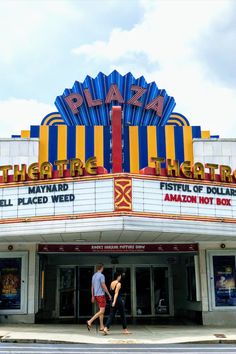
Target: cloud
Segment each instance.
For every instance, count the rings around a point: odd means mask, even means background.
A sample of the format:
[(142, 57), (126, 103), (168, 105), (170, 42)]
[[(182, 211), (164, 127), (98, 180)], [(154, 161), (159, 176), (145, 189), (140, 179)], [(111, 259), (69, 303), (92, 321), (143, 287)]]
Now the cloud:
[(213, 80), (218, 81), (218, 84), (228, 85), (233, 88), (236, 88), (236, 49), (234, 43), (236, 43), (236, 3), (233, 1), (230, 8), (228, 8), (226, 13), (221, 16), (216, 23), (215, 22), (208, 32), (203, 34), (203, 35), (197, 46), (197, 51), (199, 59), (204, 66), (207, 74)]
[[(137, 76), (144, 75), (149, 82), (155, 80), (160, 88), (165, 88), (170, 95), (174, 96), (177, 102), (176, 111), (186, 115), (192, 125), (200, 125), (205, 129), (210, 129), (212, 134), (219, 134), (223, 137), (232, 136), (232, 131), (236, 130), (236, 124), (234, 120), (234, 113), (236, 109), (236, 91), (226, 83), (222, 84), (216, 83), (216, 79), (207, 74), (208, 69), (201, 54), (201, 41), (207, 38), (208, 34), (212, 34), (212, 28), (218, 28), (224, 17), (224, 25), (230, 27), (233, 2), (229, 1), (193, 1), (140, 1), (144, 14), (143, 19), (129, 30), (124, 30), (120, 28), (113, 28), (107, 41), (96, 41), (73, 48), (72, 54), (84, 61), (95, 70), (108, 72), (116, 68), (123, 74), (130, 71)], [(207, 42), (209, 51), (216, 46), (217, 38), (212, 35)], [(229, 39), (226, 56), (230, 56), (234, 43)], [(139, 61), (134, 58), (146, 58)], [(222, 70), (219, 63), (219, 70)]]
[(28, 130), (30, 127), (30, 125), (39, 125), (46, 114), (47, 114), (56, 110), (54, 106), (33, 100), (28, 100), (15, 98), (11, 98), (5, 101), (0, 101), (0, 106), (1, 128), (1, 137), (9, 137), (14, 134), (20, 134), (21, 130)]

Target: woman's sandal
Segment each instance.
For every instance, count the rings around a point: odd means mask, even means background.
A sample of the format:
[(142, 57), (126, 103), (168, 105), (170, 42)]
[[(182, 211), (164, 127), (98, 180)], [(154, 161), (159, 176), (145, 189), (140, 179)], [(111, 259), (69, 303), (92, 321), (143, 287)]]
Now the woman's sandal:
[(108, 335), (108, 330), (103, 329), (105, 330), (103, 330), (104, 335)]

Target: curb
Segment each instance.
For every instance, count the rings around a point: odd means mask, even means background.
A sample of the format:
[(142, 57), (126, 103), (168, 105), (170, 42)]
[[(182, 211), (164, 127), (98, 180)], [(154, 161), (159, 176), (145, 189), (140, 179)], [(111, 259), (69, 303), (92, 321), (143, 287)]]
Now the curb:
[[(0, 343), (27, 343), (48, 344), (67, 344), (76, 345), (80, 344), (81, 345), (97, 345), (97, 343), (85, 342), (79, 342), (60, 340), (55, 340), (33, 339), (28, 339), (0, 338)], [(181, 342), (159, 343), (149, 343), (149, 344), (156, 345), (183, 345), (204, 344), (236, 344), (236, 339), (216, 339), (208, 340), (201, 340), (191, 341)], [(100, 343), (104, 345), (108, 345), (111, 343)], [(119, 343), (119, 345), (125, 345), (128, 343)], [(139, 344), (148, 344), (147, 342), (143, 343), (137, 343)], [(132, 346), (132, 342), (128, 344)], [(136, 345), (136, 343), (133, 343), (133, 345)]]
[(2, 338), (1, 340), (0, 338), (0, 343), (30, 343), (47, 344), (76, 344), (74, 345), (83, 344), (91, 344), (93, 343), (78, 342), (74, 342), (62, 340), (53, 340), (29, 339), (14, 339)]

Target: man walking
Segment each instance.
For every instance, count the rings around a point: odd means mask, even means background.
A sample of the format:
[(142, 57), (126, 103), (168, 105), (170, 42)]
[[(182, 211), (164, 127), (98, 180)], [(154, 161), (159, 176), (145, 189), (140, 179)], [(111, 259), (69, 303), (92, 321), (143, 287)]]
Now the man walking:
[(105, 277), (102, 273), (104, 269), (104, 264), (100, 263), (96, 265), (96, 273), (93, 275), (92, 280), (91, 290), (92, 296), (92, 303), (96, 302), (99, 308), (99, 310), (91, 319), (87, 321), (87, 327), (90, 332), (90, 330), (93, 322), (99, 317), (100, 323), (100, 331), (104, 331), (104, 324), (103, 322), (106, 305), (106, 300), (105, 293), (107, 294), (110, 300), (111, 300), (111, 296), (109, 292), (105, 283)]

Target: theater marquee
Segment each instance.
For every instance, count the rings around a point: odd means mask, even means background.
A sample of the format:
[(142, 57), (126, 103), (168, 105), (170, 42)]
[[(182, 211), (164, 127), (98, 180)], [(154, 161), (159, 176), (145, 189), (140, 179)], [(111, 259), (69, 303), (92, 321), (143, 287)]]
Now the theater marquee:
[(220, 218), (231, 219), (236, 217), (236, 189), (234, 184), (225, 184), (205, 182), (169, 177), (155, 176), (134, 176), (127, 174), (116, 176), (106, 174), (101, 176), (55, 179), (44, 181), (5, 184), (0, 190), (0, 200), (1, 222), (14, 219), (21, 221), (27, 221), (44, 218), (57, 218), (85, 217), (85, 215), (93, 217), (102, 216), (127, 215), (141, 215), (149, 217), (166, 217), (172, 215), (181, 219), (186, 216), (208, 218)]

